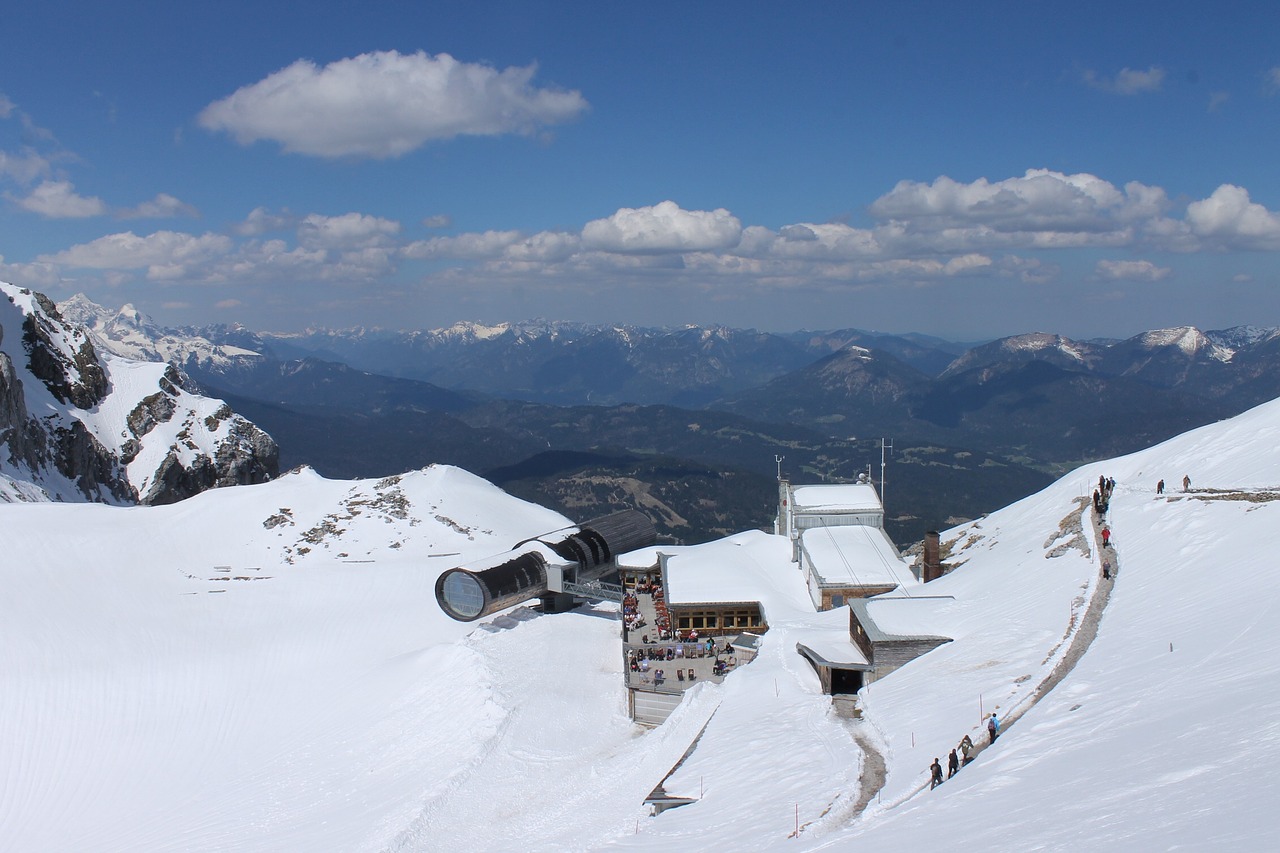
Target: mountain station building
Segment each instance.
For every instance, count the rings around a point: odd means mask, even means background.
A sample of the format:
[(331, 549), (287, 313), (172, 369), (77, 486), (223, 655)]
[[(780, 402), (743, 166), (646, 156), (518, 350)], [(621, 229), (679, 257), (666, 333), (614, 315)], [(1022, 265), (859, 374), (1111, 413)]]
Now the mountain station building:
[(920, 583), (884, 530), (884, 509), (875, 487), (864, 473), (856, 483), (794, 486), (785, 479), (779, 479), (779, 502), (774, 532), (789, 538), (792, 548), (792, 561), (799, 565), (815, 608), (821, 611), (843, 607), (849, 600), (866, 598)]

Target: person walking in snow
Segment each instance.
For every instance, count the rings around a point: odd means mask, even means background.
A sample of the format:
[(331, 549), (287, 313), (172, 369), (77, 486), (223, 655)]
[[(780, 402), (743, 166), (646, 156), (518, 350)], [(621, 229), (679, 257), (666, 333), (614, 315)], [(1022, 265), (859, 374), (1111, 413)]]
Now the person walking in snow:
[(970, 754), (974, 746), (970, 735), (966, 734), (963, 738), (959, 745), (959, 750), (962, 756), (962, 765), (966, 765), (972, 761)]
[(1184, 475), (1183, 482), (1183, 492), (1189, 492), (1190, 488), (1191, 482), (1189, 475)]
[(994, 743), (997, 739), (999, 734), (999, 723), (996, 712), (992, 712), (988, 720), (987, 725), (989, 735), (990, 743)]
[(959, 758), (956, 749), (952, 749), (949, 756), (948, 771), (947, 779), (949, 779), (958, 772), (960, 765)]
[(1109, 561), (1104, 559), (1102, 562), (1102, 573), (1104, 579), (1111, 579), (1111, 569)]
[(1111, 533), (1108, 527), (1104, 526), (1101, 532), (1101, 535), (1104, 548), (1109, 547)]
[(1165, 483), (1163, 479), (1160, 479), (1157, 484), (1157, 495), (1162, 495), (1164, 492)]
[(931, 767), (931, 784), (930, 789), (932, 790), (944, 782), (943, 777), (942, 770), (939, 759), (936, 756)]

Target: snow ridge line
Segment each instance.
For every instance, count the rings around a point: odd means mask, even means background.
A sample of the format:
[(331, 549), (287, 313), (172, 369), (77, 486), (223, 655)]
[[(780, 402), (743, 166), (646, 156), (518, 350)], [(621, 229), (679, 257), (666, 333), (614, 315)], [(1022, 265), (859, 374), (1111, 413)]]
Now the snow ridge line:
[[(1103, 613), (1108, 603), (1119, 569), (1118, 555), (1113, 544), (1104, 547), (1101, 537), (1102, 519), (1094, 514), (1088, 505), (1081, 510), (1090, 514), (1097, 553), (1099, 557), (1099, 575), (1082, 618), (1077, 618), (1077, 611), (1074, 607), (1065, 639), (1067, 643), (1066, 650), (1046, 676), (1027, 694), (1014, 705), (1000, 724), (1001, 736), (1063, 680), (1071, 672), (1095, 639)], [(894, 801), (882, 805), (882, 811), (891, 810), (910, 801), (930, 787), (927, 779)], [(970, 755), (970, 763), (990, 745), (989, 739), (978, 736)], [(1108, 559), (1111, 564), (1111, 578), (1101, 578), (1101, 562)], [(856, 820), (866, 808), (864, 803), (862, 809), (852, 815), (851, 821)], [(1051, 654), (1062, 648), (1060, 643)], [(972, 733), (982, 734), (976, 730)]]

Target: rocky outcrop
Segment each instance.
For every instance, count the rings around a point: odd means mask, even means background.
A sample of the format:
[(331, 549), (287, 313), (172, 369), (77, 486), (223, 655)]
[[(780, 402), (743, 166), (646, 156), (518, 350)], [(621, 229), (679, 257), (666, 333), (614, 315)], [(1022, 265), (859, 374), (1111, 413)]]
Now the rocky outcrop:
[[(187, 378), (176, 365), (146, 364), (99, 355), (86, 329), (62, 318), (53, 302), (43, 295), (0, 283), (0, 378), (0, 473), (38, 487), (28, 493), (42, 492), (55, 500), (87, 500), (119, 504), (176, 502), (210, 488), (267, 481), (278, 474), (278, 448), (269, 436), (222, 403), (190, 392)], [(21, 329), (20, 337), (5, 332)]]
[(278, 448), (270, 436), (246, 420), (237, 416), (226, 439), (219, 443), (213, 457), (201, 454), (192, 461), (184, 463), (178, 450), (170, 450), (154, 474), (150, 488), (140, 501), (146, 504), (157, 505), (174, 503), (212, 488), (265, 482), (278, 474)]
[(41, 381), (59, 401), (84, 409), (92, 408), (106, 397), (108, 390), (107, 378), (94, 347), (84, 330), (71, 326), (64, 321), (54, 303), (42, 294), (32, 293), (33, 300), (41, 310), (27, 315), (23, 323), (23, 343), (28, 355), (28, 366), (32, 374)]

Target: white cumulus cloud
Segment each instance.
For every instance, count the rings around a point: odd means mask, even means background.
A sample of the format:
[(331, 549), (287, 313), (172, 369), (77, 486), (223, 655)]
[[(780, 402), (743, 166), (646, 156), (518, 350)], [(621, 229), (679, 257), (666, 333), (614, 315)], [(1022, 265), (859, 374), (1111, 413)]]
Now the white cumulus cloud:
[(67, 181), (50, 181), (46, 180), (34, 188), (28, 196), (15, 200), (19, 207), (45, 217), (54, 219), (73, 218), (84, 218), (102, 215), (108, 211), (107, 206), (100, 198), (82, 196), (75, 192), (73, 185)]
[(40, 257), (40, 261), (75, 267), (105, 270), (128, 270), (146, 268), (166, 270), (196, 262), (201, 262), (226, 253), (232, 248), (232, 241), (226, 236), (208, 233), (198, 236), (174, 231), (160, 231), (144, 236), (139, 236), (129, 231), (105, 236), (84, 244), (80, 244), (54, 254)]
[(466, 233), (454, 236), (432, 238), (407, 244), (400, 252), (404, 257), (412, 259), (432, 259), (445, 258), (468, 259), (483, 259), (496, 258), (509, 246), (524, 238), (520, 231), (491, 231), (480, 233)]
[(298, 225), (298, 241), (303, 247), (311, 249), (359, 249), (389, 245), (402, 226), (396, 221), (355, 212), (351, 212), (340, 216), (308, 215)]
[(1158, 206), (1159, 191), (1134, 182), (1127, 185), (1123, 191), (1106, 181), (1088, 173), (1067, 174), (1043, 169), (1031, 169), (1022, 176), (993, 182), (980, 178), (971, 183), (961, 183), (943, 175), (930, 184), (913, 181), (901, 181), (888, 193), (871, 204), (870, 211), (880, 218), (910, 220), (934, 219), (939, 227), (981, 223), (998, 230), (1017, 231), (1054, 230), (1087, 231), (1106, 230), (1109, 219), (1127, 216), (1133, 206), (1149, 208)]
[(1158, 266), (1148, 260), (1109, 260), (1105, 259), (1098, 262), (1096, 268), (1096, 274), (1099, 278), (1111, 280), (1122, 280), (1156, 282), (1166, 278), (1173, 272), (1170, 268)]
[(554, 263), (566, 260), (579, 251), (581, 244), (579, 236), (573, 233), (545, 231), (507, 245), (503, 252), (503, 258), (514, 261), (530, 261), (546, 263)]
[(356, 156), (381, 159), (401, 156), (429, 142), (464, 135), (528, 134), (540, 127), (572, 120), (588, 108), (580, 92), (532, 86), (536, 65), (498, 69), (487, 65), (459, 62), (449, 55), (384, 51), (339, 60), (322, 67), (303, 59), (206, 107), (198, 116), (199, 124), (212, 131), (227, 131), (244, 145), (264, 139), (280, 143), (286, 151), (324, 157)]
[(1251, 201), (1248, 191), (1239, 186), (1225, 184), (1220, 186), (1206, 199), (1190, 203), (1187, 208), (1186, 222), (1195, 235), (1221, 248), (1280, 250), (1280, 216), (1261, 205)]
[(650, 254), (725, 250), (737, 245), (742, 235), (742, 226), (739, 220), (723, 208), (712, 211), (685, 211), (672, 201), (664, 201), (654, 206), (638, 208), (622, 208), (609, 217), (588, 222), (582, 229), (582, 241), (585, 248), (612, 253), (631, 254)]
[(234, 224), (230, 229), (235, 233), (242, 236), (259, 236), (268, 232), (285, 230), (293, 228), (297, 223), (298, 219), (286, 210), (279, 213), (273, 213), (261, 206), (253, 209), (242, 222)]
[(159, 193), (151, 200), (142, 203), (135, 207), (122, 210), (116, 214), (121, 218), (156, 218), (199, 217), (199, 212), (195, 207), (182, 201), (167, 193)]

